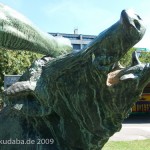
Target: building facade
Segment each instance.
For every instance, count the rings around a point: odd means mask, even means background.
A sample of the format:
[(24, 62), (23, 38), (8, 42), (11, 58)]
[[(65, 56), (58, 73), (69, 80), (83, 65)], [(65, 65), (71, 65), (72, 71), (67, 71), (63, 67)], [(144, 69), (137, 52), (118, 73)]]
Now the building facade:
[(48, 33), (55, 37), (56, 36), (60, 36), (70, 39), (71, 43), (73, 47), (73, 50), (80, 50), (94, 39), (97, 37), (94, 35), (86, 35), (78, 34), (77, 31), (74, 31), (74, 34), (59, 33)]

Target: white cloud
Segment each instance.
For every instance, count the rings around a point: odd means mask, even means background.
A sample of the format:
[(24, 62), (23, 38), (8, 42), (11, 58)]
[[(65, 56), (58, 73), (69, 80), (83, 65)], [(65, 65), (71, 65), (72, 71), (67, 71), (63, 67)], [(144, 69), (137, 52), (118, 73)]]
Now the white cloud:
[(135, 47), (144, 48), (150, 49), (150, 32), (147, 33), (146, 32), (142, 40), (135, 45)]

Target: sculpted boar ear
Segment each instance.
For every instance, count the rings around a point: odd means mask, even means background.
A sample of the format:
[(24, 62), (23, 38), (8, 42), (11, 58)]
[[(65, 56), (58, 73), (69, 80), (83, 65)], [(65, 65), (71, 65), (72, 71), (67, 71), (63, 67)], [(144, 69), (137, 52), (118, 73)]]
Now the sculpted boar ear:
[(131, 66), (132, 66), (136, 65), (141, 64), (141, 63), (139, 59), (136, 51), (135, 50), (132, 54), (132, 62)]
[(112, 68), (112, 70), (123, 69), (124, 68), (120, 63), (119, 61), (115, 63), (114, 64)]

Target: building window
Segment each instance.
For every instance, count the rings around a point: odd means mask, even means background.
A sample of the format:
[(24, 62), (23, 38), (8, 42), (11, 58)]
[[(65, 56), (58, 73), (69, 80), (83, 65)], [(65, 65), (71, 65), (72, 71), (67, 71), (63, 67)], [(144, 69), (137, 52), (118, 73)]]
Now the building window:
[(80, 44), (73, 44), (73, 48), (74, 50), (78, 50), (81, 49)]

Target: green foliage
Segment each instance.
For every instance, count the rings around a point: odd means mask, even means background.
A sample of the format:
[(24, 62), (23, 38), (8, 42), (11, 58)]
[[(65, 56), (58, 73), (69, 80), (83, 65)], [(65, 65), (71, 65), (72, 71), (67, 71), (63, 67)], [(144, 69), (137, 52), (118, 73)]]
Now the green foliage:
[[(122, 65), (126, 67), (131, 65), (132, 58), (132, 54), (136, 49), (137, 48), (132, 48), (123, 56), (125, 57), (121, 58), (120, 62)], [(144, 52), (144, 51), (140, 53), (139, 60), (144, 63), (150, 63), (150, 52)]]
[(4, 75), (8, 74), (11, 75), (15, 75), (22, 74), (31, 64), (34, 60), (38, 60), (37, 59), (42, 57), (42, 55), (40, 54), (38, 54), (26, 51), (14, 51), (2, 50), (1, 48), (0, 53), (0, 88), (1, 90), (4, 84), (3, 82), (4, 78)]
[(120, 61), (121, 65), (122, 65), (126, 67), (130, 65), (132, 60), (132, 54), (136, 49), (137, 48), (132, 48), (124, 55), (123, 59), (122, 57)]
[(141, 52), (139, 57), (140, 61), (146, 63), (150, 63), (150, 52)]

